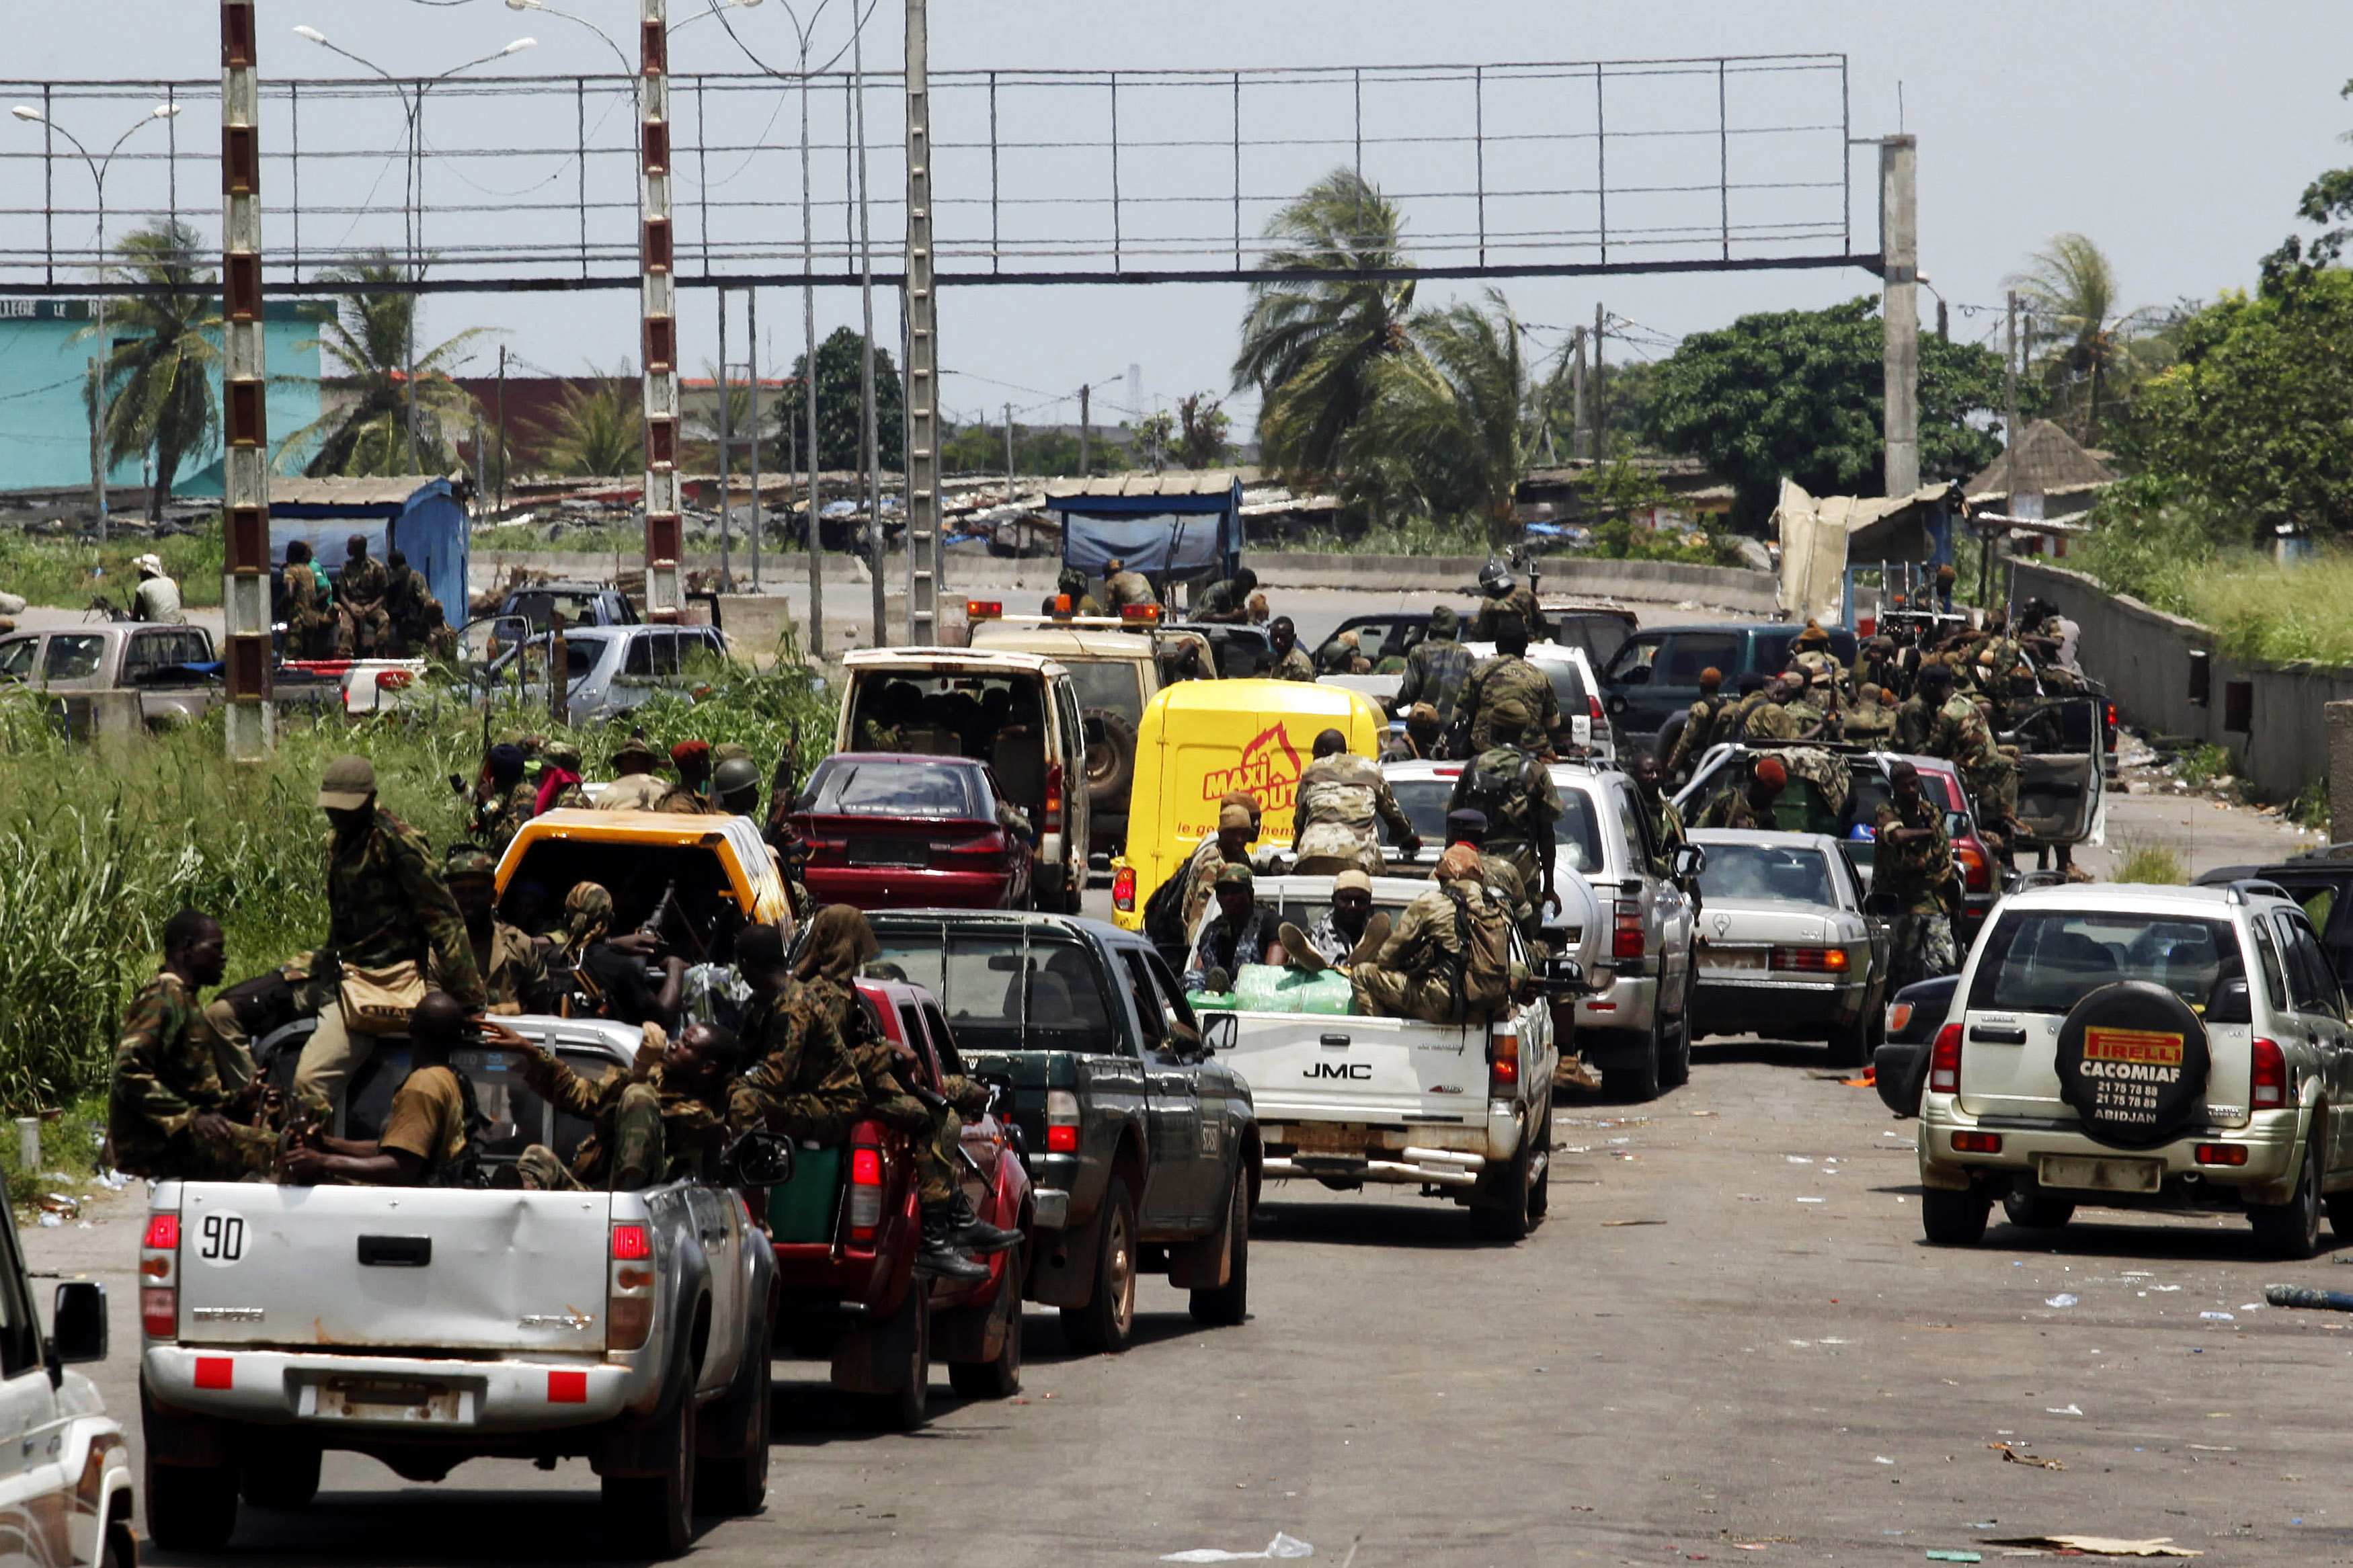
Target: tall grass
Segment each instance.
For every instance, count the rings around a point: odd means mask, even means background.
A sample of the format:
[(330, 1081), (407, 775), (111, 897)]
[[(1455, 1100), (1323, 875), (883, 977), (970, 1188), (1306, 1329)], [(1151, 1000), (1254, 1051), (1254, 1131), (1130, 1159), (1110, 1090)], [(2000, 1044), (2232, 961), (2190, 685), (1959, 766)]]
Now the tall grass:
[(220, 605), (224, 547), (216, 521), (208, 521), (193, 532), (157, 540), (138, 536), (118, 536), (103, 546), (74, 539), (37, 537), (12, 531), (0, 532), (0, 586), (38, 605), (80, 607), (100, 594), (126, 608), (138, 580), (131, 563), (139, 553), (156, 552), (180, 586), (184, 604), (192, 606)]
[(2179, 850), (2171, 845), (2144, 841), (2126, 841), (2117, 846), (2123, 858), (2113, 879), (2120, 883), (2178, 886), (2189, 881), (2188, 868)]
[[(355, 752), (374, 760), (384, 805), (443, 847), (463, 835), (464, 807), (447, 777), (471, 778), (480, 764), (481, 713), (459, 705), (354, 728), (337, 717), (284, 721), (272, 756), (257, 765), (226, 763), (218, 716), (166, 734), (103, 751), (68, 742), (33, 700), (0, 694), (0, 1113), (58, 1107), (104, 1083), (121, 1007), (158, 965), (160, 928), (179, 907), (191, 904), (220, 918), (228, 940), (230, 979), (256, 973), (325, 941), (324, 821), (314, 807), (317, 781), (331, 757)], [(719, 669), (698, 699), (667, 698), (637, 710), (626, 722), (568, 732), (547, 726), (544, 714), (501, 708), (491, 716), (494, 734), (520, 731), (569, 738), (581, 746), (595, 777), (619, 735), (637, 728), (661, 748), (689, 737), (745, 744), (765, 772), (787, 744), (799, 761), (792, 783), (830, 748), (833, 709), (786, 644), (780, 675)]]

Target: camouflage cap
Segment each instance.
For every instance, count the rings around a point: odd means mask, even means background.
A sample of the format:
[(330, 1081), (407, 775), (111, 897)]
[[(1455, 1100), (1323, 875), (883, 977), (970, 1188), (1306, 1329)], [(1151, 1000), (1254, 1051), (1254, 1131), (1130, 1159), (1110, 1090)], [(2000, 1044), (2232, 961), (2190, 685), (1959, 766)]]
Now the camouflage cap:
[(472, 878), (489, 879), (496, 878), (497, 862), (487, 850), (472, 844), (459, 844), (451, 847), (445, 858), (444, 877), (451, 880)]
[(1214, 880), (1215, 889), (1240, 888), (1246, 891), (1251, 890), (1254, 885), (1253, 873), (1249, 866), (1236, 862), (1229, 862), (1220, 868)]
[(545, 762), (570, 772), (578, 773), (582, 770), (583, 763), (581, 752), (575, 745), (568, 742), (554, 742), (542, 748), (541, 756)]
[(1460, 621), (1458, 612), (1451, 605), (1439, 605), (1431, 611), (1427, 636), (1442, 640), (1451, 639), (1457, 636)]
[(346, 755), (334, 759), (325, 769), (316, 804), (322, 810), (357, 810), (366, 806), (376, 792), (377, 786), (372, 763), (364, 756)]

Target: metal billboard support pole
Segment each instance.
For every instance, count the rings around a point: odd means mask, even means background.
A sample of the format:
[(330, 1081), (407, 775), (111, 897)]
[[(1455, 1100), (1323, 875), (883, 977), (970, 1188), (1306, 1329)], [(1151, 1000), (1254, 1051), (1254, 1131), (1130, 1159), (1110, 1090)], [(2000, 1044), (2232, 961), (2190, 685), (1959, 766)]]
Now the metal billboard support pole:
[(907, 179), (904, 275), (906, 351), (904, 394), (909, 437), (903, 458), (907, 529), (909, 642), (919, 646), (939, 641), (937, 598), (941, 572), (936, 319), (933, 273), (926, 0), (907, 0), (905, 26), (906, 163)]
[(1890, 497), (1906, 496), (1919, 487), (1918, 422), (1918, 376), (1916, 137), (1898, 134), (1881, 142), (1881, 235), (1883, 261), (1883, 492)]
[(226, 751), (232, 761), (259, 761), (272, 745), (269, 500), (265, 347), (261, 276), (258, 56), (254, 0), (223, 0), (221, 6), (225, 396), (224, 529), (224, 619), (227, 647)]
[(680, 569), (682, 538), (677, 465), (680, 423), (670, 170), (666, 0), (640, 0), (641, 150), (640, 190), (643, 410), (646, 461), (643, 493), (647, 611), (649, 621), (674, 623), (682, 618)]

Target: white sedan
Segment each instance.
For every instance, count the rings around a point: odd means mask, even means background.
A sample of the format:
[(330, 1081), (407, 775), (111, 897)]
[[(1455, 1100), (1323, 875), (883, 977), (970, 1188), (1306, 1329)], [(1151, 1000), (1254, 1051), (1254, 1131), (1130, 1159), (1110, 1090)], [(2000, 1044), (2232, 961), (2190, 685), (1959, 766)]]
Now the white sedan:
[(1705, 851), (1706, 864), (1699, 877), (1697, 1015), (1702, 1034), (1757, 1033), (1775, 1039), (1827, 1039), (1834, 1065), (1858, 1066), (1868, 1060), (1881, 1024), (1892, 954), (1889, 922), (1864, 910), (1864, 884), (1840, 841), (1820, 834), (1707, 830), (1690, 836)]

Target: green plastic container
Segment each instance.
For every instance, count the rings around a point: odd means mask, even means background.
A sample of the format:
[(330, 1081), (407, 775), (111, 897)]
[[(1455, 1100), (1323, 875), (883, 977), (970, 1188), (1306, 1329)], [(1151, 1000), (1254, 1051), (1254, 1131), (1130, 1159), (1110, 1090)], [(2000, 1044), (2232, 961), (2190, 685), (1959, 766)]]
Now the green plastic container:
[(790, 1181), (769, 1189), (767, 1214), (772, 1241), (779, 1243), (822, 1243), (831, 1241), (841, 1173), (841, 1151), (839, 1147), (813, 1148), (796, 1146), (794, 1173)]

